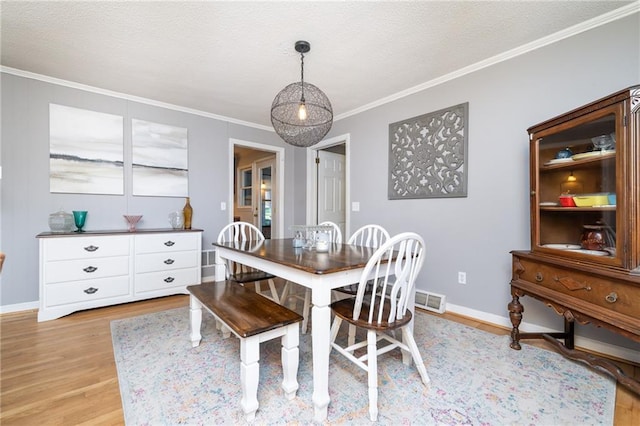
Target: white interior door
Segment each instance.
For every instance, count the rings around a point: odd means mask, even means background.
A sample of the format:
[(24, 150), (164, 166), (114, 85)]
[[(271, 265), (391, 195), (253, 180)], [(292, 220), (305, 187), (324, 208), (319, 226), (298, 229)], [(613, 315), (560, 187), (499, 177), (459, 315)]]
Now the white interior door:
[(346, 235), (345, 227), (346, 223), (345, 200), (345, 155), (322, 150), (317, 150), (317, 169), (317, 224), (326, 221), (331, 221), (339, 225), (343, 235)]

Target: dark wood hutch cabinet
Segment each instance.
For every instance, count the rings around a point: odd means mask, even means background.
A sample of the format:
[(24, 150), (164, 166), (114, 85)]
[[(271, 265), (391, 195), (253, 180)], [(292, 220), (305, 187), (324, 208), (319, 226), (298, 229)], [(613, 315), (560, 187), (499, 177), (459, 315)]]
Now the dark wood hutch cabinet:
[[(530, 146), (530, 187), (531, 249), (526, 251), (512, 251), (511, 301), (508, 306), (512, 325), (511, 348), (520, 349), (520, 339), (544, 338), (553, 343), (565, 356), (608, 371), (622, 384), (640, 394), (640, 383), (627, 376), (613, 364), (601, 358), (574, 349), (574, 324), (590, 324), (610, 330), (640, 343), (640, 86), (634, 86), (529, 128)], [(520, 298), (526, 295), (538, 299), (554, 309), (564, 320), (564, 331), (556, 333), (520, 333), (519, 328), (524, 310)]]

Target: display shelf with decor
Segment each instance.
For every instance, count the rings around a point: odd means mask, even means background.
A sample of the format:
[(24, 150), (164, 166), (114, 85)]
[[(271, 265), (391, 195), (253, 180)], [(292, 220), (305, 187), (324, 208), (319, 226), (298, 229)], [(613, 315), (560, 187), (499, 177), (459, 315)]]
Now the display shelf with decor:
[(201, 283), (202, 230), (145, 229), (141, 230), (67, 232), (47, 232), (37, 235), (39, 242), (39, 302), (38, 321), (51, 320), (81, 310), (182, 293), (187, 295), (186, 286)]
[[(612, 363), (574, 348), (575, 325), (590, 324), (607, 329), (640, 343), (640, 86), (633, 86), (529, 128), (530, 146), (530, 190), (531, 246), (529, 250), (512, 251), (511, 301), (508, 305), (512, 325), (511, 348), (520, 349), (520, 339), (544, 338), (554, 344), (565, 356), (608, 371), (623, 385), (640, 394), (640, 383), (626, 375)], [(564, 331), (551, 333), (521, 333), (519, 329), (525, 308), (519, 299), (524, 296), (536, 298), (554, 309), (564, 319)]]

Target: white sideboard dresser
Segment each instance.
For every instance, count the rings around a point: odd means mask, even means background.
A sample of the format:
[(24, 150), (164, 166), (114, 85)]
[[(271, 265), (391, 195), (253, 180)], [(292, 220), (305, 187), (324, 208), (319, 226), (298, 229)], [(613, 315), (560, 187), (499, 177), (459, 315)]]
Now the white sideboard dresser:
[(183, 230), (160, 229), (156, 230), (116, 231), (90, 231), (79, 233), (42, 233), (37, 236), (39, 243), (39, 302), (38, 321), (51, 320), (81, 310), (186, 292), (186, 285), (201, 284), (202, 230)]

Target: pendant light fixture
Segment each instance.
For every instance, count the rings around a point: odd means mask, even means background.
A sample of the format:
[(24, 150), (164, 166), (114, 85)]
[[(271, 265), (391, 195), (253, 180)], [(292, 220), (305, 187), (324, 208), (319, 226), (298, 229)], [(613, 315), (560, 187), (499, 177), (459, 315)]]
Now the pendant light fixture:
[(306, 41), (297, 41), (294, 48), (301, 55), (301, 81), (290, 84), (280, 91), (273, 101), (271, 108), (271, 122), (276, 132), (286, 143), (300, 147), (309, 147), (321, 141), (331, 128), (333, 119), (333, 113), (331, 104), (327, 96), (316, 86), (304, 81), (304, 54), (310, 52), (310, 44)]

